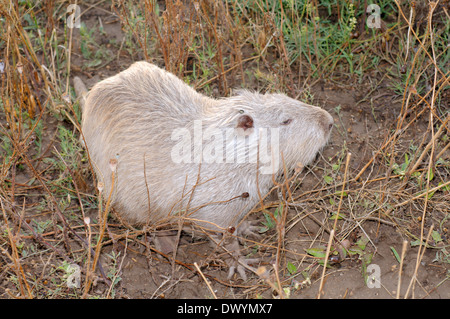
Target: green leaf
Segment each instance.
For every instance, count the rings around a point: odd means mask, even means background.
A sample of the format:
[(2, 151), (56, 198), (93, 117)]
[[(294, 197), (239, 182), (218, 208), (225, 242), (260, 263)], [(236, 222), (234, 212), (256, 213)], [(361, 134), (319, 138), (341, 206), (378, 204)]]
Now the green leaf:
[(328, 184), (332, 184), (333, 180), (333, 178), (327, 175), (326, 174), (323, 178), (326, 183)]
[(429, 192), (428, 195), (428, 199), (431, 199), (433, 196), (435, 192), (434, 190), (433, 192)]
[(401, 260), (399, 255), (395, 249), (394, 247), (390, 246), (390, 248), (393, 253), (395, 257), (399, 264), (400, 262), (401, 264)]
[(416, 171), (412, 173), (411, 176), (416, 178), (420, 178), (421, 173)]
[(442, 240), (441, 236), (438, 231), (434, 230), (433, 230), (431, 234), (431, 235), (433, 239), (436, 243), (441, 242)]
[(428, 177), (429, 181), (432, 181), (434, 177), (433, 169), (430, 167), (428, 174)]
[(287, 269), (291, 275), (293, 275), (297, 272), (297, 268), (293, 263), (289, 262), (288, 261), (287, 268)]
[[(414, 241), (413, 240), (410, 244), (412, 248), (413, 247), (421, 245), (421, 243), (419, 239)], [(424, 244), (423, 241), (422, 244)]]
[(314, 248), (306, 249), (306, 252), (311, 255), (318, 258), (325, 258), (326, 254), (326, 248), (322, 247), (316, 247), (318, 248)]
[(399, 174), (401, 175), (405, 175), (405, 172), (409, 164), (409, 160), (408, 155), (409, 154), (405, 153), (405, 161), (400, 167), (400, 169)]
[(331, 217), (329, 219), (331, 220), (335, 220), (337, 217), (339, 221), (340, 220), (344, 218), (345, 216), (346, 218), (346, 215), (342, 213), (339, 213), (339, 216), (337, 216), (337, 212), (333, 212)]
[(364, 250), (365, 249), (368, 242), (369, 242), (369, 238), (365, 237), (367, 236), (362, 236), (356, 243), (357, 246), (362, 250)]
[(100, 59), (95, 59), (91, 61), (86, 63), (86, 65), (88, 68), (92, 68), (98, 66), (102, 63), (102, 60)]
[[(448, 186), (441, 187), (440, 190), (443, 191), (450, 191), (450, 185), (446, 185)], [(438, 186), (440, 186), (444, 184), (443, 182), (439, 182)]]
[(280, 203), (280, 206), (275, 209), (274, 216), (277, 220), (280, 215), (280, 213), (283, 209), (283, 205), (284, 204)]
[(266, 213), (263, 213), (263, 215), (265, 219), (266, 220), (262, 222), (264, 226), (264, 227), (261, 228), (259, 232), (262, 233), (263, 233), (273, 228), (274, 228), (275, 224), (270, 215)]
[(341, 196), (341, 195), (345, 197), (348, 195), (347, 192), (343, 191), (345, 192), (339, 191), (334, 194), (337, 196)]
[(347, 250), (350, 256), (357, 255), (361, 255), (363, 254), (363, 250), (362, 250), (358, 247), (354, 247), (352, 248)]

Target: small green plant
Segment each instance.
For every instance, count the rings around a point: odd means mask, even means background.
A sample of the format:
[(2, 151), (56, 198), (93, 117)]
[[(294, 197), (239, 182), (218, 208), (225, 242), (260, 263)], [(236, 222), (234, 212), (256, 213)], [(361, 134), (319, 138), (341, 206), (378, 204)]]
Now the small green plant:
[[(94, 34), (97, 30), (94, 28), (88, 29), (82, 21), (80, 29), (81, 41), (81, 52), (84, 58), (89, 61), (84, 64), (88, 68), (94, 68), (99, 67), (108, 63), (114, 58), (110, 50), (109, 50), (103, 45), (99, 45), (94, 38)], [(98, 29), (99, 33), (105, 35), (100, 26)]]
[(118, 283), (122, 280), (121, 276), (119, 275), (120, 271), (120, 268), (118, 268), (118, 260), (121, 252), (117, 253), (113, 250), (110, 254), (106, 254), (108, 258), (109, 257), (111, 261), (111, 265), (108, 272), (107, 277), (111, 280), (110, 293), (111, 297), (114, 298), (116, 293), (115, 287), (116, 287)]
[(344, 160), (348, 151), (346, 144), (345, 142), (344, 144), (340, 151), (336, 154), (337, 160), (330, 157), (328, 160), (332, 163), (331, 166), (331, 171), (330, 169), (326, 169), (325, 173), (323, 176), (323, 178), (326, 184), (331, 185), (335, 180), (338, 175), (341, 168)]
[(289, 262), (287, 264), (287, 269), (289, 273), (289, 274), (293, 275), (297, 273), (297, 271), (298, 271), (296, 266), (293, 263)]
[(326, 183), (330, 185), (331, 184), (333, 183), (334, 179), (331, 177), (327, 175), (324, 175), (323, 178)]
[(408, 167), (410, 163), (410, 159), (408, 153), (405, 153), (404, 156), (404, 162), (399, 165), (400, 164), (394, 163), (392, 165), (392, 172), (393, 170), (394, 174), (402, 176), (399, 178), (402, 179), (405, 175), (407, 171)]
[[(320, 265), (324, 265), (325, 258), (326, 256), (326, 252), (327, 248), (324, 246), (317, 246), (319, 247), (315, 247), (307, 249), (306, 248), (306, 252), (310, 255), (318, 259), (317, 261)], [(330, 256), (339, 254), (338, 253), (337, 250), (333, 249), (330, 252)], [(331, 268), (331, 266), (329, 262), (327, 262), (327, 267), (330, 268)]]
[(34, 223), (35, 227), (35, 231), (39, 234), (43, 234), (46, 230), (47, 229), (53, 224), (52, 220), (37, 221), (33, 219), (32, 222)]
[(273, 217), (276, 219), (275, 221), (270, 214), (264, 212), (263, 215), (265, 220), (262, 222), (264, 226), (259, 231), (260, 233), (264, 233), (268, 231), (269, 230), (274, 229), (276, 225), (276, 220), (280, 217), (280, 212), (282, 212), (283, 206), (284, 205), (280, 203), (280, 204), (275, 210), (273, 214)]
[[(330, 250), (329, 259), (327, 263), (327, 268), (332, 268), (334, 263), (340, 263), (349, 256), (349, 257), (354, 258), (356, 257), (361, 263), (361, 272), (364, 279), (366, 282), (368, 277), (367, 272), (367, 266), (372, 262), (373, 253), (367, 250), (367, 245), (369, 241), (369, 238), (365, 236), (361, 236), (356, 242), (356, 243), (348, 248), (345, 248), (341, 245), (333, 245)], [(321, 265), (324, 265), (326, 254), (327, 247), (323, 246), (319, 246), (307, 249), (306, 248), (306, 252), (313, 257), (317, 258), (317, 262)]]

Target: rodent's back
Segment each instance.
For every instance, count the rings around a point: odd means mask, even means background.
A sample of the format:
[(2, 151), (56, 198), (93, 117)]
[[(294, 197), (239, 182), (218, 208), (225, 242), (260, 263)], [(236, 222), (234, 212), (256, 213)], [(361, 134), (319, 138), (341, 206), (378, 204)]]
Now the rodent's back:
[(152, 64), (145, 62), (136, 62), (127, 69), (112, 77), (106, 79), (96, 84), (89, 93), (87, 107), (84, 111), (88, 117), (91, 114), (106, 112), (111, 113), (119, 112), (124, 113), (131, 111), (129, 108), (136, 107), (140, 114), (149, 112), (155, 115), (160, 114), (163, 116), (184, 116), (191, 114), (194, 116), (201, 111), (199, 107), (206, 98), (199, 94), (181, 80), (172, 74), (163, 70)]

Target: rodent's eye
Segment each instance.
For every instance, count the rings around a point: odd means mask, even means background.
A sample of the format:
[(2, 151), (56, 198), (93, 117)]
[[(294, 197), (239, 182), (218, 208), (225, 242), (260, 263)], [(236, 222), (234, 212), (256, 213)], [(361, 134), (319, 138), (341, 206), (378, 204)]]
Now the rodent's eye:
[(242, 109), (240, 109), (239, 112), (240, 114), (244, 114), (246, 112)]
[(284, 121), (280, 124), (284, 125), (287, 125), (291, 123), (292, 121), (292, 119), (288, 119)]

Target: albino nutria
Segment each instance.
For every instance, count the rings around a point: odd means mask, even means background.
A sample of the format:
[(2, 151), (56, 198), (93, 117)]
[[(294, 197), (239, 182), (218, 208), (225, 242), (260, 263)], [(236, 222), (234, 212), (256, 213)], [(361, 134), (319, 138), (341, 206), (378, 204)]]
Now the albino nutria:
[[(175, 76), (147, 62), (137, 62), (123, 72), (97, 83), (87, 95), (82, 116), (82, 130), (85, 143), (99, 180), (104, 184), (104, 195), (108, 196), (112, 179), (111, 159), (117, 160), (112, 204), (118, 213), (132, 223), (140, 224), (165, 222), (179, 216), (218, 233), (235, 228), (239, 234), (245, 234), (248, 229), (238, 228), (240, 222), (249, 211), (270, 189), (273, 185), (273, 176), (277, 177), (283, 170), (310, 163), (328, 140), (333, 123), (331, 115), (323, 109), (300, 102), (281, 94), (264, 94), (240, 91), (234, 96), (221, 99), (215, 99), (202, 95)], [(238, 265), (241, 276), (243, 268)]]

